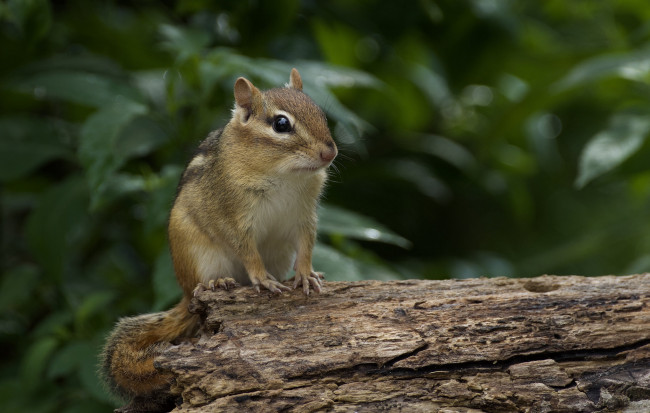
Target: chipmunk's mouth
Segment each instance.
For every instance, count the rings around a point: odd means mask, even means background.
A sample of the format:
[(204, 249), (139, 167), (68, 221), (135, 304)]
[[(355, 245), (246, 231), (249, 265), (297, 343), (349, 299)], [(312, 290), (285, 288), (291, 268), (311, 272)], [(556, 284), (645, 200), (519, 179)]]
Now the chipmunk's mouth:
[(326, 162), (318, 160), (310, 159), (305, 159), (303, 158), (293, 164), (290, 170), (296, 172), (307, 172), (305, 173), (315, 172), (326, 169), (330, 166), (331, 162)]

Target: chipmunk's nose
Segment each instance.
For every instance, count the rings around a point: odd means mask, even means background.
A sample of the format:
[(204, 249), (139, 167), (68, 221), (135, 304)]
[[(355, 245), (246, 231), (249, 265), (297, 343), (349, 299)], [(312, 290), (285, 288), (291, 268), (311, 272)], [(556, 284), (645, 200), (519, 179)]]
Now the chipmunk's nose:
[(326, 143), (325, 147), (321, 150), (320, 155), (321, 160), (325, 163), (331, 163), (337, 155), (337, 150), (336, 146), (333, 141), (329, 141), (331, 142)]

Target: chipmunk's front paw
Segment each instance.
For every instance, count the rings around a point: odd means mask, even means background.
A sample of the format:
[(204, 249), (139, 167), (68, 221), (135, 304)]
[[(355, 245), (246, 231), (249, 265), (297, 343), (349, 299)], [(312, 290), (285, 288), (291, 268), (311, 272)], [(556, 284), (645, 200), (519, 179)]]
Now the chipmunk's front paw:
[(200, 292), (208, 290), (215, 291), (218, 287), (219, 289), (228, 290), (236, 287), (240, 285), (232, 278), (228, 277), (221, 277), (209, 280), (208, 285), (202, 283), (198, 283), (193, 292), (193, 296), (195, 296)]
[(320, 293), (322, 289), (323, 285), (324, 275), (319, 272), (310, 271), (309, 273), (300, 273), (296, 272), (294, 279), (293, 287), (294, 289), (301, 285), (302, 285), (303, 292), (305, 295), (309, 295), (310, 287), (311, 286), (315, 292)]
[(290, 288), (279, 282), (277, 280), (272, 274), (266, 273), (265, 276), (257, 277), (251, 276), (251, 281), (253, 286), (257, 292), (260, 292), (260, 285), (261, 285), (270, 291), (278, 294), (284, 291), (290, 290)]

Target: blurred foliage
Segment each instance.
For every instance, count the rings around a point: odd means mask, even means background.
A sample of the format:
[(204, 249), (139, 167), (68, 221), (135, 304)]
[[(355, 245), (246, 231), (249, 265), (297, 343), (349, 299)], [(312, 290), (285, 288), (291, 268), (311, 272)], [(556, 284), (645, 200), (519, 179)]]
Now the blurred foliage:
[(483, 0), (395, 2), (361, 1), (304, 2), (294, 1), (87, 1), (6, 0), (0, 4), (0, 192), (2, 211), (2, 274), (0, 294), (0, 398), (5, 411), (58, 412), (107, 411), (113, 402), (96, 378), (96, 355), (117, 317), (167, 308), (179, 295), (167, 250), (165, 224), (180, 172), (199, 140), (228, 120), (234, 80), (243, 74), (264, 88), (286, 83), (290, 67), (299, 67), (308, 93), (325, 109), (341, 150), (321, 211), (320, 235), (313, 264), (333, 279), (416, 277), (532, 276), (547, 273), (590, 275), (647, 271), (650, 266), (649, 171), (646, 161), (650, 155), (650, 8), (643, 0), (526, 2)]

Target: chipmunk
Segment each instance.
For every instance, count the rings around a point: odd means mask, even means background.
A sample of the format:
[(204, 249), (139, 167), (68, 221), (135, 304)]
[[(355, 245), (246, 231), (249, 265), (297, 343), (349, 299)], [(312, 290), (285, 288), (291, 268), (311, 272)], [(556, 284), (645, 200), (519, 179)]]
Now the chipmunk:
[(290, 288), (280, 282), (293, 265), (295, 272), (294, 289), (300, 286), (306, 295), (311, 289), (320, 293), (322, 286), (322, 274), (314, 272), (311, 264), (317, 224), (316, 207), (327, 176), (327, 169), (337, 155), (337, 148), (330, 134), (325, 114), (302, 90), (302, 79), (294, 67), (287, 87), (261, 91), (242, 76), (234, 84), (235, 106), (230, 120), (222, 129), (212, 132), (201, 144), (182, 175), (170, 215), (168, 229), (171, 254), (176, 275), (183, 292), (181, 302), (169, 311), (121, 319), (108, 338), (103, 354), (102, 370), (111, 388), (131, 403), (115, 412), (167, 411), (174, 407), (174, 398), (170, 393), (171, 375), (156, 370), (153, 359), (173, 343), (195, 336), (200, 318), (187, 310), (191, 299), (198, 291), (219, 288), (227, 289), (239, 284), (250, 284), (259, 292), (261, 286), (277, 294)]

